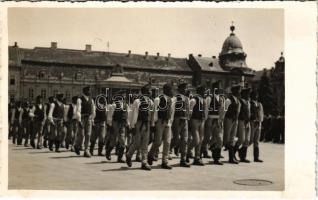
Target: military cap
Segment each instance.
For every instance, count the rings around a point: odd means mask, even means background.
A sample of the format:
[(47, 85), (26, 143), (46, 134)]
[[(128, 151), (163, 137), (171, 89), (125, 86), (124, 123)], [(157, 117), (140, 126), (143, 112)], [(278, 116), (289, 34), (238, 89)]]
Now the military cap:
[(90, 86), (87, 86), (83, 87), (82, 91), (84, 92), (87, 91), (88, 91), (92, 88)]
[(182, 89), (187, 87), (188, 84), (184, 79), (180, 79), (178, 83), (178, 89)]
[(151, 88), (151, 84), (149, 83), (148, 83), (142, 87), (141, 90), (142, 93), (146, 93), (144, 92), (148, 93)]
[(60, 93), (60, 92), (56, 94), (56, 98), (63, 98), (64, 94), (63, 96), (63, 93)]
[(197, 93), (204, 93), (205, 91), (205, 87), (201, 85), (197, 87), (196, 90)]

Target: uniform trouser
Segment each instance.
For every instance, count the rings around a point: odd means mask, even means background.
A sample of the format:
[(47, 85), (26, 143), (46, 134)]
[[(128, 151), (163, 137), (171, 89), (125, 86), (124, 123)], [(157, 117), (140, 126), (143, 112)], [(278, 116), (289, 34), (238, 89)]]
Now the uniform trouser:
[(75, 138), (77, 134), (77, 121), (74, 119), (72, 119), (72, 120), (68, 122), (66, 126), (67, 128), (66, 136), (65, 140), (66, 144), (74, 146), (75, 142)]
[(22, 141), (22, 128), (20, 122), (19, 124), (19, 120), (14, 120), (13, 127), (13, 142), (15, 142), (17, 140), (18, 143)]
[(214, 118), (208, 118), (205, 123), (206, 123), (207, 130), (211, 131), (211, 135), (210, 146), (213, 146), (213, 148), (222, 148), (223, 142), (223, 122), (220, 122), (218, 119)]
[(34, 129), (31, 140), (34, 141), (37, 136), (37, 146), (41, 146), (42, 145), (43, 131), (44, 125), (44, 121), (42, 120), (34, 120)]
[(51, 136), (50, 129), (50, 123), (48, 119), (45, 121), (45, 123), (43, 129), (44, 129), (43, 132), (43, 136), (44, 140), (49, 140)]
[(136, 150), (140, 150), (142, 158), (142, 163), (145, 164), (146, 162), (148, 151), (148, 146), (150, 130), (150, 123), (148, 122), (137, 121), (136, 125), (135, 126), (135, 131), (136, 131), (134, 136), (133, 143), (131, 144), (127, 153), (127, 156), (131, 158)]
[(163, 148), (162, 159), (162, 163), (168, 163), (168, 158), (170, 146), (171, 138), (171, 126), (168, 126), (168, 122), (160, 119), (159, 118), (155, 125), (156, 130), (155, 133), (154, 137), (154, 141), (151, 147), (149, 154), (151, 157), (155, 157), (156, 152), (159, 148), (163, 141)]
[(237, 133), (238, 139), (236, 145), (239, 147), (241, 145), (245, 147), (247, 147), (249, 146), (250, 136), (250, 123), (243, 120), (238, 120), (238, 124)]
[(187, 150), (188, 144), (188, 136), (189, 138), (188, 131), (188, 121), (187, 119), (179, 118), (175, 118), (174, 121), (175, 125), (174, 132), (174, 138), (176, 135), (175, 141), (179, 149), (181, 156), (181, 161), (185, 161), (186, 159)]
[(190, 121), (191, 125), (191, 129), (192, 141), (189, 147), (189, 151), (190, 150), (193, 148), (195, 148), (195, 159), (200, 159), (201, 150), (202, 140), (203, 142), (204, 130), (204, 120), (195, 119), (191, 119)]
[(176, 122), (179, 120), (175, 119), (172, 124), (172, 136), (170, 148), (172, 149), (173, 148), (179, 148), (180, 136), (178, 131), (179, 127), (179, 122)]
[(98, 145), (99, 149), (102, 149), (105, 143), (106, 131), (106, 122), (104, 121), (102, 122), (98, 122), (94, 124), (92, 133), (91, 138), (91, 145), (94, 146), (96, 142), (97, 138), (98, 140)]
[(235, 139), (234, 141), (237, 131), (238, 120), (227, 118), (225, 118), (224, 123), (224, 131), (223, 142), (225, 145), (234, 146), (235, 144)]
[(212, 119), (210, 118), (208, 118), (205, 123), (204, 128), (204, 135), (201, 147), (202, 152), (207, 152), (208, 150), (208, 146), (211, 142), (212, 136)]
[(29, 120), (23, 120), (22, 123), (22, 132), (23, 136), (22, 136), (25, 140), (25, 144), (29, 143), (28, 142), (29, 137), (30, 139), (31, 131), (31, 125), (30, 127), (31, 121)]
[(65, 144), (66, 138), (67, 136), (68, 122), (67, 122), (63, 124), (63, 130), (61, 136), (61, 142), (64, 146)]
[(110, 136), (110, 140), (109, 145), (110, 143), (109, 149), (112, 150), (118, 143), (120, 148), (124, 148), (125, 146), (125, 138), (126, 132), (125, 134), (126, 129), (125, 122), (123, 122), (113, 121), (113, 131), (111, 135)]
[(82, 116), (81, 120), (81, 124), (82, 125), (78, 124), (78, 131), (76, 141), (76, 146), (79, 148), (82, 144), (84, 139), (84, 148), (86, 151), (89, 147), (90, 138), (92, 129), (92, 120), (88, 117), (90, 116)]
[(132, 144), (133, 133), (132, 135), (132, 130), (127, 128), (126, 131), (126, 145), (129, 146), (130, 146), (131, 142)]
[(63, 120), (61, 119), (53, 119), (54, 124), (51, 124), (50, 128), (51, 134), (51, 140), (57, 142), (61, 142), (62, 138), (63, 124)]
[(252, 121), (251, 124), (251, 129), (250, 140), (250, 144), (252, 144), (253, 142), (254, 147), (258, 147), (259, 146), (259, 142), (261, 130), (261, 123), (257, 121)]

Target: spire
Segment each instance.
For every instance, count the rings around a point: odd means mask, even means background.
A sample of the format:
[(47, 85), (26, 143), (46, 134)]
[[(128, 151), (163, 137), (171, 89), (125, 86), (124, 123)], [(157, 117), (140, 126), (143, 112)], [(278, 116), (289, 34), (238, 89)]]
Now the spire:
[(231, 36), (235, 35), (234, 32), (235, 28), (234, 23), (232, 20), (230, 28), (231, 32), (230, 36), (231, 34)]

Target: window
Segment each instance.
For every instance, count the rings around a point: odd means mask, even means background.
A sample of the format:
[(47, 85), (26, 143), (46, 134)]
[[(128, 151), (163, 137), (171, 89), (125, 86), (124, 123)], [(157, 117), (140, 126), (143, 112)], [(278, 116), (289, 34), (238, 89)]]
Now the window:
[(41, 90), (41, 95), (43, 99), (46, 99), (46, 90), (44, 89)]
[(15, 78), (16, 77), (12, 76), (10, 78), (10, 85), (15, 85)]
[(45, 71), (40, 71), (38, 75), (39, 79), (41, 79), (45, 78)]
[(34, 97), (34, 90), (31, 88), (29, 88), (29, 99), (33, 99)]

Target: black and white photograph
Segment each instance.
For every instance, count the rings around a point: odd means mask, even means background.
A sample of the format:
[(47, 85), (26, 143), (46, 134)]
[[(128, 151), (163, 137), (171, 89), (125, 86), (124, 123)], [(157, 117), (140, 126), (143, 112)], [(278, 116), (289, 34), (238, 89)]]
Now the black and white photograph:
[(285, 25), (284, 9), (237, 8), (46, 8), (19, 8), (7, 9), (8, 33), (8, 133), (8, 190), (23, 190), (118, 191), (122, 190), (173, 191), (285, 191)]

